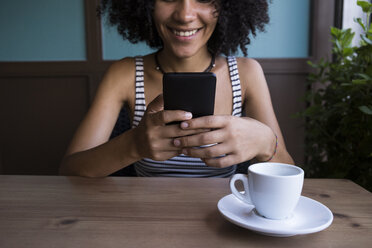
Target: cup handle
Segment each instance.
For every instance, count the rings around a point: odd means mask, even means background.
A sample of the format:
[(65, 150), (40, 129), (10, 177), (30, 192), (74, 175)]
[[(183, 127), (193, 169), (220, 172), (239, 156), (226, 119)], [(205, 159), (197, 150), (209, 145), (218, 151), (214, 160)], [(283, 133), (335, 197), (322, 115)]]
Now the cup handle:
[[(248, 185), (248, 179), (246, 175), (242, 174), (235, 174), (230, 180), (230, 188), (234, 196), (235, 196), (242, 201), (248, 204), (253, 205), (253, 204), (250, 197)], [(239, 192), (236, 188), (235, 186), (235, 182), (238, 181), (243, 181), (244, 193)]]

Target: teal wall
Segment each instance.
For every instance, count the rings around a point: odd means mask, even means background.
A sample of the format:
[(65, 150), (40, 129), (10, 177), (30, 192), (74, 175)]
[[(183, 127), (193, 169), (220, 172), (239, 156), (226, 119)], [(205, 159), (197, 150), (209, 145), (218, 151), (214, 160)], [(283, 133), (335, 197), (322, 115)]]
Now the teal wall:
[[(0, 10), (0, 61), (77, 61), (86, 59), (84, 11), (84, 0), (7, 0), (2, 3)], [(299, 58), (308, 57), (309, 45), (310, 0), (273, 0), (270, 6), (270, 15), (271, 21), (267, 28), (267, 32), (259, 33), (248, 47), (249, 57), (262, 58)], [(115, 60), (127, 56), (142, 55), (153, 51), (144, 44), (131, 44), (120, 37), (114, 27), (110, 27), (103, 21), (102, 28), (103, 59), (108, 60)]]
[(269, 10), (270, 18), (270, 22), (266, 28), (266, 32), (257, 34), (256, 38), (251, 43), (248, 47), (248, 52), (250, 57), (263, 58), (303, 58), (309, 56), (309, 45), (310, 35), (309, 31), (310, 27), (310, 0), (273, 0)]
[(2, 2), (0, 8), (0, 61), (73, 61), (86, 59), (85, 34), (84, 7), (84, 0), (8, 0)]
[[(252, 39), (251, 43), (248, 47), (248, 56), (258, 58), (301, 58), (308, 57), (309, 53), (309, 36), (310, 14), (310, 0), (273, 0), (270, 6), (269, 12), (271, 20), (269, 24), (266, 28), (266, 32), (257, 34), (256, 38)], [(103, 38), (103, 58), (106, 60), (115, 60), (127, 56), (143, 55), (152, 51), (143, 43), (135, 45), (123, 40), (117, 33), (115, 28), (108, 25), (104, 20), (102, 24)], [(241, 52), (237, 55), (244, 56)]]

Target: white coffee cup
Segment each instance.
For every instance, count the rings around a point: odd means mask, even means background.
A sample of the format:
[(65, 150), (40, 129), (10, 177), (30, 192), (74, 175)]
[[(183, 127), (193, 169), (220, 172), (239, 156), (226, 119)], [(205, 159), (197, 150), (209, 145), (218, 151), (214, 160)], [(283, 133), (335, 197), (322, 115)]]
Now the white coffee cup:
[[(257, 213), (266, 218), (279, 220), (289, 218), (293, 212), (301, 195), (304, 177), (304, 171), (300, 168), (296, 166), (287, 164), (266, 162), (267, 163), (259, 163), (249, 166), (248, 171), (248, 176), (244, 174), (235, 174), (230, 180), (230, 187), (232, 192), (237, 198), (250, 205), (254, 205)], [(235, 184), (236, 181), (242, 181), (245, 191), (243, 194), (237, 190)]]

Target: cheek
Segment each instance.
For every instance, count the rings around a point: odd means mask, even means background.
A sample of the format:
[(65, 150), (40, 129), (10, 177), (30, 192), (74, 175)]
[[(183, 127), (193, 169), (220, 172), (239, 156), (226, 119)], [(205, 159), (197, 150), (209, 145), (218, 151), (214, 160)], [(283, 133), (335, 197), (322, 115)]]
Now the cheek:
[(153, 16), (153, 19), (156, 25), (157, 25), (162, 22), (162, 16), (160, 12), (160, 11), (155, 9), (152, 16)]
[(218, 19), (218, 15), (216, 14), (214, 10), (213, 11), (209, 10), (208, 11), (206, 10), (205, 12), (201, 13), (200, 17), (201, 16), (204, 23), (209, 25), (210, 27), (214, 29), (217, 23)]
[(208, 26), (208, 32), (211, 36), (214, 31), (216, 27), (217, 23), (217, 19), (216, 18), (214, 19), (209, 21)]
[(217, 18), (215, 18), (211, 25), (212, 29), (214, 30), (216, 28), (217, 22)]
[(164, 32), (165, 27), (164, 22), (165, 20), (163, 16), (159, 13), (156, 13), (154, 10), (153, 16), (153, 20), (157, 31), (160, 36), (162, 37)]
[(155, 3), (154, 9), (152, 14), (154, 22), (155, 22), (156, 26), (160, 26), (160, 24), (164, 23), (169, 17), (171, 15), (172, 11), (172, 9), (168, 7), (163, 5), (160, 3)]

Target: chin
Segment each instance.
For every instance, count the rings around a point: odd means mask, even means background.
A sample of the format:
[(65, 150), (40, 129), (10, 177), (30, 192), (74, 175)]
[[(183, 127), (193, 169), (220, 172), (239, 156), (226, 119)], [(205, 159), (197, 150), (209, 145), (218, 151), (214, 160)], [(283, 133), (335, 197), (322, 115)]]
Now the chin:
[(179, 48), (173, 48), (172, 51), (174, 55), (180, 58), (186, 58), (191, 57), (198, 53), (198, 50), (194, 48), (189, 49), (187, 48), (181, 48), (177, 47)]

